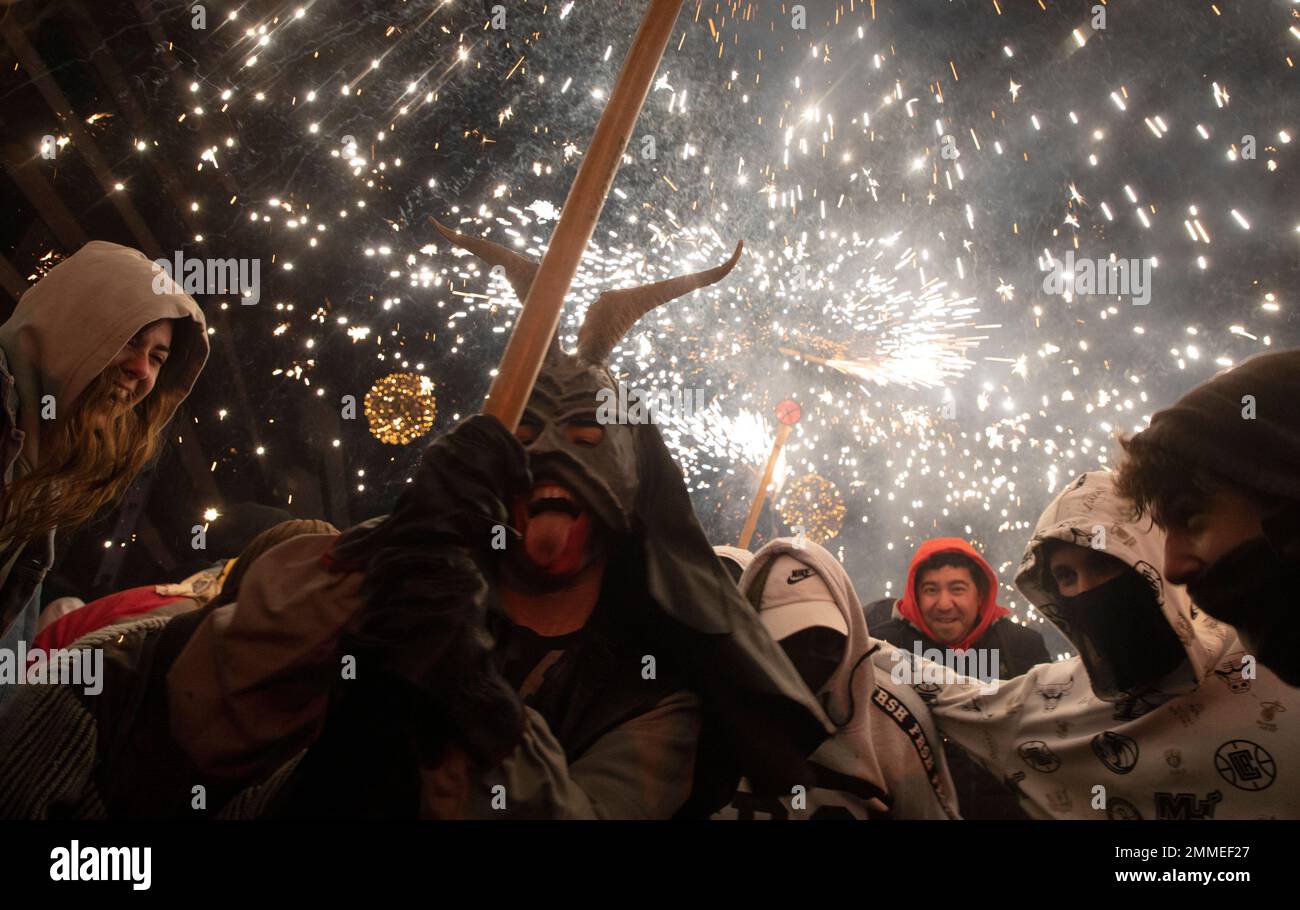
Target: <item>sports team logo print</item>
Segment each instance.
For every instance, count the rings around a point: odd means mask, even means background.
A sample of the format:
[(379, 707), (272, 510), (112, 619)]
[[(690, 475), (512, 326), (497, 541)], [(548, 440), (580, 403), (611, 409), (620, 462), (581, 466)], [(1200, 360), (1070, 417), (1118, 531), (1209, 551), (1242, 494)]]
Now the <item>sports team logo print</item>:
[(1068, 541), (1078, 547), (1090, 548), (1093, 538), (1093, 534), (1089, 531), (1079, 528), (1068, 528), (1072, 540)]
[(1233, 693), (1240, 694), (1250, 691), (1252, 681), (1243, 677), (1243, 660), (1246, 652), (1238, 650), (1227, 655), (1215, 669), (1213, 674), (1226, 684)]
[[(1129, 721), (1141, 717), (1156, 707), (1139, 696), (1131, 698), (1116, 702), (1112, 717), (1116, 721)], [(1192, 706), (1198, 714), (1200, 710), (1198, 706)], [(1172, 709), (1177, 715), (1178, 707)], [(1189, 725), (1190, 721), (1184, 721), (1185, 725)]]
[(1163, 580), (1159, 571), (1147, 561), (1137, 561), (1133, 567), (1143, 578), (1150, 587), (1159, 605), (1164, 605), (1163, 586)]
[(1153, 797), (1157, 819), (1185, 821), (1190, 820), (1213, 820), (1217, 805), (1222, 801), (1222, 795), (1218, 790), (1210, 792), (1204, 799), (1198, 799), (1196, 792), (1154, 792)]
[(1276, 714), (1287, 710), (1283, 704), (1277, 701), (1268, 701), (1262, 703), (1260, 717), (1257, 721), (1257, 725), (1262, 729), (1269, 732), (1274, 732), (1279, 728), (1275, 722)]
[(1066, 682), (1048, 683), (1039, 686), (1036, 691), (1044, 700), (1044, 710), (1049, 712), (1055, 710), (1059, 705), (1063, 696), (1070, 693), (1073, 687), (1073, 675)]
[(1138, 763), (1139, 749), (1137, 742), (1128, 736), (1110, 731), (1106, 731), (1093, 737), (1091, 741), (1091, 747), (1094, 753), (1108, 770), (1121, 775), (1130, 773)]
[(1032, 769), (1044, 773), (1052, 773), (1058, 770), (1061, 765), (1059, 757), (1040, 739), (1023, 743), (1017, 747), (1017, 752), (1022, 759)]
[(1141, 813), (1133, 803), (1122, 798), (1112, 797), (1107, 802), (1106, 813), (1109, 820), (1143, 820)]
[(1170, 710), (1186, 728), (1195, 724), (1203, 710), (1199, 704), (1195, 703), (1190, 703), (1182, 705), (1173, 705)]
[(1221, 745), (1215, 754), (1215, 767), (1222, 778), (1240, 789), (1252, 791), (1263, 790), (1270, 786), (1276, 778), (1276, 764), (1270, 753), (1260, 745), (1244, 740), (1232, 740)]

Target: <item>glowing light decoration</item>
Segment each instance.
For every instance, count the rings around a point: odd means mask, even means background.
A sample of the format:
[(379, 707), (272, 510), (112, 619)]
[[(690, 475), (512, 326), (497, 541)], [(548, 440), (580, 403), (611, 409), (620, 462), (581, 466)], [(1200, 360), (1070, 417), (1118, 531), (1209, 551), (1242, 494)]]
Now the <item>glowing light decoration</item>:
[(842, 495), (834, 482), (818, 474), (813, 473), (799, 477), (788, 484), (777, 499), (776, 508), (782, 519), (791, 529), (801, 525), (807, 538), (819, 544), (823, 544), (837, 536), (843, 526), (846, 510)]
[(386, 375), (375, 382), (364, 399), (364, 410), (371, 434), (383, 443), (391, 445), (406, 445), (426, 435), (433, 427), (436, 417), (436, 400), (433, 381), (421, 374), (400, 372)]

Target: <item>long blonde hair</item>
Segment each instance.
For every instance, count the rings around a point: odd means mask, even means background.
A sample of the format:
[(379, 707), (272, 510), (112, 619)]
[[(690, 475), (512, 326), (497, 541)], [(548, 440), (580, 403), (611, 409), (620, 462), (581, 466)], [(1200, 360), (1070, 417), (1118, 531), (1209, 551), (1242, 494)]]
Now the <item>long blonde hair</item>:
[(76, 397), (68, 417), (52, 435), (41, 439), (42, 460), (34, 470), (8, 486), (0, 497), (0, 547), (32, 540), (56, 527), (75, 528), (88, 520), (101, 508), (120, 499), (140, 470), (158, 454), (167, 417), (173, 413), (188, 391), (167, 379), (185, 363), (189, 350), (189, 334), (181, 329), (186, 321), (176, 319), (172, 352), (161, 368), (155, 386), (143, 400), (133, 406), (113, 408), (98, 428), (95, 423), (111, 401), (116, 375), (107, 367)]

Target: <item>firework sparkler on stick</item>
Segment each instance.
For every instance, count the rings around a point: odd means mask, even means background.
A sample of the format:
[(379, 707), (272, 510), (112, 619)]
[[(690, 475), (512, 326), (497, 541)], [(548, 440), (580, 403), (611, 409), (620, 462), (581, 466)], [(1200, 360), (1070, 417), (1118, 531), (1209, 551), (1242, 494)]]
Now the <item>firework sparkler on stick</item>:
[(801, 414), (800, 406), (792, 400), (787, 399), (779, 402), (775, 409), (778, 420), (780, 422), (766, 466), (739, 541), (739, 548), (747, 549), (756, 527), (781, 450), (794, 427), (799, 421)]
[(483, 408), (513, 430), (517, 425), (559, 321), (563, 304), (583, 252), (593, 233), (634, 126), (645, 101), (682, 4), (682, 0), (651, 0), (563, 207), (560, 218), (530, 288)]

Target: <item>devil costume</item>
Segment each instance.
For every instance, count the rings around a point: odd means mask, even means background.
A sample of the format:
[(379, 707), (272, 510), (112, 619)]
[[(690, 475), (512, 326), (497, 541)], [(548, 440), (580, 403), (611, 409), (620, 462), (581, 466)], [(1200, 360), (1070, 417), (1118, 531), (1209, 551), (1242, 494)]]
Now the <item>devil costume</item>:
[[(194, 815), (188, 796), (196, 781), (209, 786), (208, 813), (222, 816), (655, 817), (708, 814), (728, 802), (742, 773), (761, 794), (783, 793), (812, 779), (805, 759), (832, 730), (825, 715), (744, 601), (704, 538), (679, 472), (657, 430), (651, 425), (605, 425), (599, 445), (578, 445), (564, 427), (595, 412), (598, 391), (616, 387), (604, 362), (630, 326), (649, 309), (726, 276), (740, 255), (720, 267), (635, 289), (606, 292), (592, 305), (572, 355), (553, 345), (523, 416), (537, 434), (526, 449), (494, 417), (472, 417), (429, 445), (415, 480), (391, 515), (336, 536), (311, 534), (277, 546), (251, 566), (236, 602), (168, 630), (158, 624), (123, 630), (107, 684), (152, 678), (155, 685), (122, 716), (105, 717), (104, 704), (52, 686), (30, 694), (13, 718), (18, 746), (0, 750), (0, 781), (23, 780), (0, 791), (0, 816), (98, 815), (141, 816)], [(540, 520), (519, 511), (528, 491), (548, 482), (574, 491), (604, 548), (605, 566), (596, 605), (585, 625), (569, 635), (545, 637), (509, 621), (497, 602), (501, 579), (519, 570), (520, 520)], [(447, 238), (503, 270), (523, 300), (537, 267), (510, 250), (437, 226)], [(57, 749), (72, 753), (56, 780), (41, 772)], [(507, 531), (504, 552), (489, 545)]]

